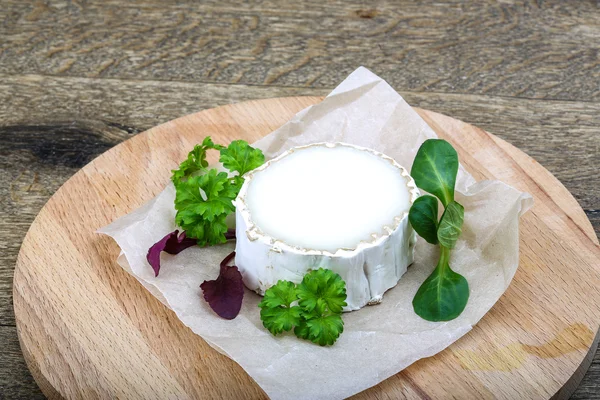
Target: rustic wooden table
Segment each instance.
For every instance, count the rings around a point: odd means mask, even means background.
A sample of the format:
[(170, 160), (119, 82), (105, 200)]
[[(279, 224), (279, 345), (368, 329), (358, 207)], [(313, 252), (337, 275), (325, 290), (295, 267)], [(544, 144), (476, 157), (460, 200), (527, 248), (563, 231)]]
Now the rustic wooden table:
[[(485, 129), (509, 141), (539, 161), (571, 191), (600, 233), (600, 84), (600, 7), (596, 1), (431, 1), (426, 2), (341, 0), (308, 2), (264, 0), (252, 5), (218, 1), (184, 1), (142, 0), (128, 3), (114, 0), (27, 1), (0, 0), (0, 270), (0, 398), (44, 398), (28, 371), (19, 348), (12, 305), (12, 275), (21, 240), (41, 207), (66, 179), (97, 155), (137, 133), (168, 120), (206, 108), (251, 99), (298, 95), (325, 95), (357, 66), (364, 65), (387, 80), (413, 105), (447, 114)], [(600, 398), (600, 359), (598, 355), (573, 398)]]

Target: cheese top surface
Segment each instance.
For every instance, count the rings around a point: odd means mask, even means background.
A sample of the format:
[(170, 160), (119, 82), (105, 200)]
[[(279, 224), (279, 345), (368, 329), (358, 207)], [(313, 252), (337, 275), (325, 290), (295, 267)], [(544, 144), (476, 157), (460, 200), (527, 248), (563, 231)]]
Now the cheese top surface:
[(329, 146), (319, 145), (295, 149), (290, 153), (253, 174), (248, 186), (245, 201), (252, 220), (261, 231), (275, 239), (300, 248), (335, 252), (338, 248), (355, 249), (361, 241), (373, 240), (373, 234), (380, 236), (385, 233), (383, 226), (394, 227), (394, 217), (400, 217), (410, 209), (410, 193), (407, 183), (409, 178), (402, 175), (402, 170), (389, 160), (365, 150), (343, 145)]

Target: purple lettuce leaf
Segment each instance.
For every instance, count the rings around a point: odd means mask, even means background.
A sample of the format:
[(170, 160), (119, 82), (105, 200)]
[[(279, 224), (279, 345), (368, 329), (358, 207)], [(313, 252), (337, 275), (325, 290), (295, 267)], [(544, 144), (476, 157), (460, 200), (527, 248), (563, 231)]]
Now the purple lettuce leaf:
[(234, 319), (238, 314), (241, 308), (244, 291), (244, 287), (241, 274), (236, 266), (227, 266), (227, 263), (235, 257), (235, 252), (232, 252), (221, 262), (219, 275), (216, 280), (204, 281), (200, 286), (203, 292), (205, 299), (216, 314), (226, 319)]
[(147, 259), (154, 271), (156, 276), (158, 276), (160, 269), (160, 255), (162, 251), (164, 251), (170, 254), (177, 254), (189, 247), (196, 245), (197, 243), (196, 239), (187, 238), (184, 230), (180, 235), (178, 230), (175, 230), (164, 237), (156, 243), (148, 250)]
[(228, 229), (225, 235), (226, 240), (229, 240), (236, 239), (236, 231), (233, 229)]

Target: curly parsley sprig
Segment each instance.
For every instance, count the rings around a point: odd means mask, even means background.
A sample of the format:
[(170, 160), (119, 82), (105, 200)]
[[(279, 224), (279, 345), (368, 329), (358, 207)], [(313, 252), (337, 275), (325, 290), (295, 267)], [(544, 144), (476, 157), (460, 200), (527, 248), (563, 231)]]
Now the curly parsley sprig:
[[(171, 180), (174, 184), (176, 189), (175, 207), (177, 211), (176, 216), (176, 222), (186, 233), (187, 237), (197, 239), (199, 246), (213, 245), (225, 242), (227, 229), (225, 217), (236, 210), (232, 203), (235, 199), (244, 181), (243, 175), (263, 164), (265, 159), (261, 150), (253, 148), (246, 142), (242, 140), (233, 141), (227, 147), (214, 143), (210, 137), (206, 137), (201, 144), (195, 146), (188, 156), (173, 173)], [(219, 172), (214, 168), (208, 170), (207, 151), (212, 149), (218, 150), (220, 154), (220, 161), (233, 175), (223, 172)]]
[(343, 307), (347, 305), (346, 301), (346, 288), (345, 283), (339, 275), (327, 269), (320, 268), (312, 271), (305, 275), (301, 283), (297, 285), (288, 281), (281, 281), (266, 291), (263, 300), (259, 303), (261, 319), (265, 327), (274, 335), (293, 329), (296, 336), (322, 346), (334, 344), (343, 331), (343, 322), (341, 315)]
[(189, 152), (187, 159), (181, 163), (178, 169), (172, 171), (173, 174), (171, 179), (175, 186), (176, 186), (183, 181), (189, 179), (194, 174), (201, 172), (207, 173), (208, 162), (206, 160), (206, 152), (211, 149), (220, 150), (225, 149), (225, 147), (214, 143), (210, 136), (206, 136), (202, 143), (195, 146), (193, 150)]

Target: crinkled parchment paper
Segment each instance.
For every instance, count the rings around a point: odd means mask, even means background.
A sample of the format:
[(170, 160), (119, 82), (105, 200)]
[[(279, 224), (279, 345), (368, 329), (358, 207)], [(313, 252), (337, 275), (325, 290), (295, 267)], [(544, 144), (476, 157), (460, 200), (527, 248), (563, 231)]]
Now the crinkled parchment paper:
[[(455, 320), (443, 323), (426, 322), (414, 313), (411, 302), (419, 286), (433, 269), (437, 261), (437, 248), (418, 238), (415, 262), (396, 286), (385, 294), (382, 304), (344, 314), (345, 331), (333, 347), (322, 347), (297, 339), (292, 333), (274, 337), (262, 326), (257, 305), (261, 297), (247, 290), (239, 317), (230, 321), (218, 318), (203, 299), (199, 285), (205, 280), (217, 278), (219, 261), (235, 248), (233, 243), (209, 248), (191, 248), (175, 256), (163, 254), (161, 273), (157, 279), (145, 258), (149, 247), (175, 228), (174, 188), (171, 184), (152, 201), (100, 230), (115, 239), (123, 251), (117, 262), (132, 274), (151, 292), (176, 313), (180, 320), (214, 347), (234, 360), (274, 399), (297, 398), (344, 398), (370, 387), (398, 372), (419, 359), (436, 354), (468, 332), (486, 313), (506, 290), (518, 266), (518, 219), (532, 204), (532, 197), (498, 181), (477, 182), (461, 167), (457, 181), (457, 199), (465, 208), (464, 231), (451, 257), (452, 268), (467, 278), (471, 290), (470, 299), (464, 312)], [(435, 133), (388, 83), (364, 68), (358, 68), (323, 101), (300, 112), (282, 127), (255, 143), (269, 159), (291, 147), (317, 142), (341, 141), (374, 149), (390, 156), (409, 169), (418, 148), (425, 139), (436, 137)]]

